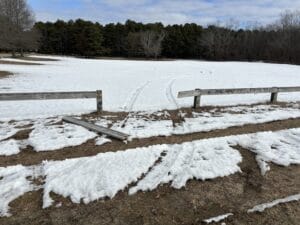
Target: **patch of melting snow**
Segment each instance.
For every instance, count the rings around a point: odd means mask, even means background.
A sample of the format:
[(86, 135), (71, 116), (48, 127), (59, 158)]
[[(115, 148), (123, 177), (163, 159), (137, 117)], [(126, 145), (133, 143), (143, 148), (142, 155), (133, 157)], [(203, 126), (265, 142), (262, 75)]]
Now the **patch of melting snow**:
[(48, 126), (42, 125), (36, 126), (34, 130), (30, 134), (28, 141), (29, 144), (34, 147), (34, 151), (49, 151), (71, 146), (75, 146), (80, 145), (91, 139), (95, 138), (97, 135), (96, 133), (88, 131), (88, 130), (82, 127), (67, 123), (62, 125), (54, 125)]
[(300, 128), (294, 129), (285, 130), (274, 132), (261, 132), (253, 134), (239, 135), (231, 139), (232, 144), (239, 145), (244, 148), (248, 149), (256, 154), (256, 160), (261, 170), (261, 174), (264, 175), (270, 168), (268, 164), (270, 162), (283, 166), (288, 166), (292, 164), (300, 164)]
[(0, 217), (8, 216), (12, 215), (9, 212), (9, 203), (28, 192), (38, 190), (40, 187), (32, 183), (28, 178), (29, 177), (34, 178), (35, 174), (36, 176), (35, 170), (39, 167), (26, 167), (19, 165), (15, 166), (4, 168), (0, 168), (0, 182)]
[(266, 209), (271, 208), (279, 204), (286, 203), (294, 201), (299, 201), (300, 199), (300, 192), (299, 194), (293, 195), (283, 198), (274, 200), (274, 201), (268, 203), (264, 203), (259, 205), (254, 206), (253, 208), (248, 210), (247, 212), (249, 213), (258, 212), (262, 212)]
[(20, 147), (18, 143), (19, 142), (13, 139), (9, 139), (11, 140), (1, 141), (0, 144), (0, 156), (8, 156), (12, 155), (17, 154), (20, 152)]
[[(145, 118), (145, 113), (137, 113), (126, 121), (125, 126), (123, 126), (123, 121), (118, 121), (112, 125), (112, 129), (129, 134), (133, 138), (146, 138), (156, 136), (166, 136), (186, 134), (198, 132), (206, 132), (218, 129), (225, 129), (234, 126), (241, 126), (247, 124), (255, 124), (300, 117), (300, 110), (296, 104), (291, 106), (291, 108), (284, 108), (276, 106), (254, 106), (253, 108), (238, 106), (240, 107), (233, 107), (227, 108), (227, 111), (217, 113), (217, 114), (212, 111), (200, 113), (193, 112), (193, 118), (184, 118), (183, 122), (174, 127), (172, 122), (169, 118), (160, 120), (156, 120), (153, 118)], [(229, 111), (235, 111), (234, 114), (227, 112)], [(257, 112), (259, 110), (259, 115)]]
[(113, 140), (109, 139), (105, 136), (101, 136), (99, 137), (95, 140), (95, 144), (98, 146), (99, 146), (103, 145), (107, 143), (111, 143), (112, 141)]
[(159, 164), (153, 167), (151, 171), (134, 187), (130, 188), (129, 194), (134, 194), (138, 191), (148, 191), (157, 188), (157, 186), (171, 182), (171, 186), (178, 189), (184, 187), (187, 181), (194, 178), (200, 180), (213, 179), (213, 178), (226, 176), (240, 171), (238, 164), (243, 160), (239, 152), (228, 145), (226, 138), (219, 138), (217, 139), (212, 139), (196, 141), (175, 145), (167, 145), (166, 153)]
[(86, 204), (97, 199), (107, 197), (113, 198), (118, 192), (126, 188), (129, 184), (137, 181), (154, 163), (160, 155), (160, 153), (164, 150), (164, 146), (155, 146), (147, 148), (140, 148), (117, 152), (102, 153), (95, 156), (76, 159), (71, 159), (55, 162), (46, 162), (43, 166), (46, 178), (44, 187), (43, 208), (49, 207), (53, 202), (50, 196), (50, 192), (54, 192), (68, 198), (69, 196), (73, 203), (80, 203), (82, 199), (85, 204)]
[(221, 215), (218, 216), (203, 220), (203, 222), (207, 223), (208, 224), (213, 222), (217, 222), (216, 223), (221, 221), (229, 217), (229, 216), (233, 216), (233, 215), (232, 213), (229, 213)]
[[(155, 112), (146, 112), (134, 113), (127, 120), (124, 127), (122, 127), (123, 121), (116, 121), (115, 123), (106, 117), (90, 120), (97, 125), (109, 127), (113, 129), (130, 135), (129, 141), (135, 138), (147, 138), (155, 136), (167, 136), (193, 133), (198, 132), (210, 131), (216, 129), (224, 129), (233, 126), (241, 126), (245, 124), (260, 123), (277, 120), (300, 117), (300, 111), (297, 104), (291, 104), (289, 108), (284, 108), (277, 106), (256, 106), (252, 108), (241, 106), (228, 108), (227, 110), (237, 112), (233, 114), (224, 111), (217, 114), (213, 111), (199, 113), (193, 112), (193, 118), (184, 118), (183, 122), (174, 126), (169, 114), (165, 111)], [(16, 148), (9, 152), (9, 148), (4, 148), (7, 144), (2, 142), (16, 134), (17, 132), (26, 129), (21, 127), (30, 125), (30, 129), (33, 129), (27, 142), (34, 147), (34, 151), (46, 151), (55, 150), (66, 147), (79, 145), (99, 135), (89, 131), (82, 127), (65, 123), (60, 124), (61, 117), (55, 118), (49, 118), (45, 119), (41, 118), (34, 121), (30, 120), (9, 122), (4, 122), (0, 123), (0, 156), (2, 151), (10, 155), (19, 153)], [(265, 173), (268, 169), (268, 165), (257, 156), (258, 162)], [(98, 138), (97, 145), (101, 145), (101, 138)], [(156, 116), (162, 116), (164, 119), (157, 120)], [(257, 117), (256, 110), (260, 110), (259, 117)], [(104, 140), (103, 144), (107, 143), (108, 140)]]
[[(123, 151), (102, 153), (95, 156), (49, 162), (46, 161), (36, 166), (26, 167), (19, 165), (0, 169), (0, 216), (8, 216), (8, 204), (15, 199), (27, 192), (42, 188), (30, 181), (38, 177), (46, 177), (42, 186), (44, 190), (43, 207), (51, 206), (54, 200), (49, 196), (51, 192), (70, 198), (75, 203), (83, 202), (88, 203), (97, 199), (107, 197), (113, 198), (119, 191), (123, 190), (131, 184), (137, 182), (137, 184), (129, 189), (129, 194), (133, 194), (139, 191), (147, 191), (155, 189), (160, 185), (169, 183), (173, 188), (181, 188), (185, 186), (187, 181), (191, 179), (205, 180), (229, 175), (241, 171), (238, 165), (242, 160), (240, 153), (231, 146), (240, 145), (256, 153), (262, 163), (272, 162), (284, 166), (292, 164), (300, 164), (300, 141), (299, 137), (300, 129), (290, 129), (276, 132), (262, 132), (254, 134), (240, 135), (208, 139), (171, 145), (156, 145)], [(290, 201), (299, 200), (300, 194), (253, 207), (249, 212), (262, 211), (277, 204)], [(276, 148), (272, 147), (275, 143)]]

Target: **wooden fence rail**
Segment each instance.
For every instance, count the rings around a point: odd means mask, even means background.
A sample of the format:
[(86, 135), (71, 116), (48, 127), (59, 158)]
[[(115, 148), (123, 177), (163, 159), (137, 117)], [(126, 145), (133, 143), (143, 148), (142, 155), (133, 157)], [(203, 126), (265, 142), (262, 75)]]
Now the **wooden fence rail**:
[(243, 94), (252, 94), (267, 93), (271, 93), (271, 97), (270, 101), (274, 104), (277, 100), (278, 94), (280, 92), (300, 92), (300, 86), (296, 86), (298, 87), (273, 87), (253, 88), (248, 88), (228, 89), (198, 89), (187, 91), (183, 91), (178, 93), (178, 98), (190, 97), (194, 97), (194, 108), (196, 108), (200, 107), (201, 96), (204, 95), (222, 95)]
[(34, 100), (45, 100), (64, 99), (77, 99), (94, 98), (96, 99), (97, 109), (98, 112), (102, 111), (102, 93), (101, 89), (96, 91), (76, 92), (46, 92), (26, 93), (0, 93), (0, 101), (13, 101)]

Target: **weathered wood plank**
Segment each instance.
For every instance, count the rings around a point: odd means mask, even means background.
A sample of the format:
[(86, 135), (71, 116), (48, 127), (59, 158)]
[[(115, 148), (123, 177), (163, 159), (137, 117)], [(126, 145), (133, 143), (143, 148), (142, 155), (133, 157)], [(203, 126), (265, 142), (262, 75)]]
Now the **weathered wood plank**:
[(179, 92), (177, 97), (179, 98), (192, 97), (196, 96), (200, 94), (199, 90), (195, 91), (197, 90), (191, 90), (189, 91), (183, 91)]
[(224, 95), (229, 94), (227, 95), (234, 94), (250, 94), (267, 93), (286, 92), (300, 92), (300, 87), (263, 87), (261, 88), (248, 88), (228, 89), (200, 89), (196, 90), (184, 91), (178, 93), (178, 98), (191, 97), (202, 95)]
[(101, 90), (97, 90), (96, 93), (96, 99), (97, 111), (100, 112), (102, 111), (103, 107), (102, 96), (102, 92)]
[(278, 96), (278, 92), (275, 92), (271, 93), (270, 103), (271, 102), (272, 103), (276, 103), (277, 101)]
[(104, 134), (117, 139), (122, 140), (126, 140), (129, 136), (129, 135), (116, 131), (100, 126), (89, 123), (81, 120), (70, 117), (63, 117), (63, 121), (77, 125), (87, 128), (89, 130), (99, 133)]
[(32, 100), (41, 100), (60, 99), (71, 99), (96, 98), (96, 94), (95, 90), (90, 92), (50, 92), (30, 93), (0, 93), (0, 101), (13, 101)]
[(274, 87), (270, 88), (247, 88), (229, 89), (202, 89), (201, 92), (202, 95), (224, 95), (229, 94), (227, 95), (234, 94), (250, 94), (265, 93), (276, 92), (277, 90), (277, 88), (273, 88)]
[(294, 86), (296, 87), (278, 87), (278, 92), (299, 92), (300, 91), (300, 87), (298, 86)]
[[(201, 95), (198, 95), (194, 97), (194, 107), (195, 109), (200, 107), (201, 101)], [(197, 91), (199, 91), (199, 89), (194, 90)]]

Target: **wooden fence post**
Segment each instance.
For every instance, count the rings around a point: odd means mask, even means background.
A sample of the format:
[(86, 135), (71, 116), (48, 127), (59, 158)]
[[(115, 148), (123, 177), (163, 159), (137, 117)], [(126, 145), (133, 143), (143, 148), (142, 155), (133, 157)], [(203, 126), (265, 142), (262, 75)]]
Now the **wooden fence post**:
[(97, 112), (101, 112), (103, 108), (102, 101), (102, 92), (101, 90), (97, 90), (96, 93), (96, 100), (97, 108)]
[(270, 98), (271, 103), (276, 103), (277, 101), (278, 96), (278, 92), (272, 92), (271, 95), (271, 100)]
[[(201, 101), (201, 95), (199, 92), (199, 95), (194, 97), (194, 107), (195, 109), (200, 107)], [(195, 91), (200, 91), (200, 89), (195, 89)]]

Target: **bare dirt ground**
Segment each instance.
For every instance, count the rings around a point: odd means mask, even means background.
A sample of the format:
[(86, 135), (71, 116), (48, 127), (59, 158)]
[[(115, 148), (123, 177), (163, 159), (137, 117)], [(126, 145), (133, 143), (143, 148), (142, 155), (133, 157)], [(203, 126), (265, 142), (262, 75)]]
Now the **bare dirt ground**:
[(1, 60), (1, 56), (5, 58), (10, 58), (12, 57), (10, 55), (4, 54), (0, 54), (0, 64), (17, 65), (43, 65), (42, 63), (38, 63), (36, 62), (58, 61), (60, 60), (50, 58), (42, 57), (30, 57), (30, 55), (22, 57), (11, 58), (13, 59), (19, 59), (28, 62), (23, 62), (11, 61)]
[(0, 79), (5, 78), (11, 75), (12, 75), (12, 73), (5, 71), (0, 71)]
[[(112, 199), (103, 199), (87, 204), (73, 204), (70, 200), (51, 193), (55, 201), (55, 205), (47, 209), (42, 209), (42, 191), (27, 193), (10, 204), (12, 216), (8, 218), (0, 218), (0, 225), (21, 224), (31, 225), (52, 224), (92, 224), (99, 225), (110, 224), (127, 225), (158, 224), (165, 225), (172, 224), (195, 225), (204, 224), (202, 220), (228, 213), (235, 214), (224, 221), (228, 224), (241, 225), (245, 224), (288, 225), (300, 225), (300, 202), (293, 202), (279, 205), (260, 213), (247, 214), (247, 210), (257, 205), (300, 193), (300, 166), (281, 167), (271, 164), (271, 170), (265, 176), (261, 175), (253, 153), (238, 146), (234, 146), (243, 155), (243, 160), (240, 165), (242, 172), (226, 177), (203, 181), (192, 180), (188, 182), (185, 188), (178, 190), (172, 188), (168, 185), (164, 185), (151, 192), (140, 192), (132, 196), (128, 195), (128, 188)], [(157, 144), (173, 144), (202, 139), (265, 131), (275, 131), (284, 129), (300, 127), (300, 118), (267, 123), (238, 126), (220, 130), (182, 135), (177, 135), (166, 137), (156, 137), (133, 140), (127, 144), (116, 140), (102, 146), (95, 146), (95, 140), (91, 140), (79, 146), (65, 148), (58, 151), (36, 152), (29, 146), (18, 155), (4, 157), (0, 157), (0, 167), (19, 164), (28, 165), (35, 165), (40, 163), (44, 160), (62, 160), (68, 158), (72, 158), (95, 155), (101, 152), (115, 151)], [(12, 137), (19, 140), (27, 139), (31, 131), (30, 125)], [(124, 119), (129, 115), (125, 113), (115, 113), (103, 112), (101, 116), (109, 115), (116, 120)], [(174, 123), (180, 123), (179, 111), (169, 111), (170, 116)], [(95, 119), (100, 115), (95, 113), (81, 116), (85, 119)], [(189, 117), (194, 110), (188, 109), (180, 109)], [(195, 110), (199, 112), (211, 110), (212, 106)], [(216, 107), (216, 112), (221, 111), (225, 107)]]
[(51, 58), (39, 57), (30, 57), (30, 55), (22, 57), (20, 57), (16, 58), (19, 59), (27, 61), (58, 61), (60, 60)]
[(44, 65), (39, 63), (24, 62), (11, 61), (1, 60), (0, 58), (0, 64), (15, 65)]

